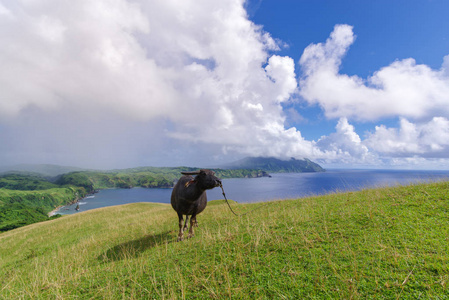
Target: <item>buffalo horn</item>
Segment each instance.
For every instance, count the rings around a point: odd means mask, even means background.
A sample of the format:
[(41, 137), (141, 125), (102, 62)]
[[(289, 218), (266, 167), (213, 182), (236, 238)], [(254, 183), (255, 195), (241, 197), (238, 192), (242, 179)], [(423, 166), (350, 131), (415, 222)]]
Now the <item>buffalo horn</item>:
[(201, 172), (199, 171), (193, 171), (191, 172), (181, 172), (181, 174), (186, 175), (197, 175)]

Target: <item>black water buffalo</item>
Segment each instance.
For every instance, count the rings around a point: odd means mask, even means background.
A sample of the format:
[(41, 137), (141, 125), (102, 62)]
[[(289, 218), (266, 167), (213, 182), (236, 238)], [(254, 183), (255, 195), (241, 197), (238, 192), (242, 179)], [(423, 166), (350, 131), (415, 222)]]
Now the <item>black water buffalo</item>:
[[(193, 226), (198, 226), (196, 219), (197, 214), (201, 213), (205, 208), (207, 204), (207, 199), (206, 190), (221, 186), (221, 180), (215, 176), (214, 171), (202, 169), (194, 172), (181, 172), (184, 176), (181, 177), (174, 187), (171, 196), (171, 204), (174, 210), (177, 212), (179, 220), (179, 228), (178, 241), (182, 241), (184, 237), (183, 232), (187, 229), (187, 225), (190, 215), (190, 227), (188, 237), (189, 238), (194, 236)], [(186, 219), (183, 227), (183, 215), (186, 215)], [(194, 177), (191, 175), (197, 175)]]

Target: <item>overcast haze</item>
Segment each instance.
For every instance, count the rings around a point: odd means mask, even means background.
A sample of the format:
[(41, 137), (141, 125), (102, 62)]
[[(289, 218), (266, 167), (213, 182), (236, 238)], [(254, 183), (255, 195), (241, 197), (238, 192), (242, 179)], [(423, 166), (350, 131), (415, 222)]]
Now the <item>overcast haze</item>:
[(391, 5), (389, 1), (319, 1), (167, 0), (163, 1), (89, 0), (0, 0), (0, 165), (23, 163), (47, 163), (94, 168), (120, 168), (140, 166), (216, 166), (247, 156), (264, 156), (309, 158), (326, 167), (368, 168), (449, 169), (449, 26), (447, 15), (449, 4), (445, 1), (398, 1)]

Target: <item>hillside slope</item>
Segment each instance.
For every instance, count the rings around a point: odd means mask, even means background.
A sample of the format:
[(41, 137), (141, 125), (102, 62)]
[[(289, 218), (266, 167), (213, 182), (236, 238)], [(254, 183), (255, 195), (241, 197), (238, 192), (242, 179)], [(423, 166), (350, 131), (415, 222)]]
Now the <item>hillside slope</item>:
[(307, 158), (300, 160), (293, 158), (289, 160), (283, 160), (272, 157), (247, 157), (232, 163), (223, 167), (230, 169), (259, 169), (268, 172), (293, 172), (297, 173), (306, 172), (321, 172), (326, 171), (319, 165), (311, 161)]
[(200, 227), (196, 229), (196, 237), (182, 242), (176, 242), (177, 228), (177, 215), (169, 205), (145, 203), (134, 204), (98, 209), (24, 227), (0, 234), (0, 299), (73, 299), (140, 299), (195, 299), (217, 298), (290, 299), (314, 298), (319, 299), (388, 299), (449, 298), (449, 218), (448, 182), (401, 187), (386, 188), (259, 204), (233, 204), (238, 214), (260, 207), (255, 211), (238, 218), (232, 215), (223, 201), (211, 203), (198, 218)]

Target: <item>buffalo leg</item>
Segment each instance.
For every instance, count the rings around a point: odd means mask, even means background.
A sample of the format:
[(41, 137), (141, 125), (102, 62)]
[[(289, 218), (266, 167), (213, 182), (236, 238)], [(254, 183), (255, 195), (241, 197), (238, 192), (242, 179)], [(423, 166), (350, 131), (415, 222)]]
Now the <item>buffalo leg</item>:
[(184, 237), (183, 232), (183, 215), (179, 213), (178, 212), (179, 226), (179, 230), (178, 239), (176, 240), (181, 241), (182, 241)]
[(197, 217), (193, 218), (193, 226), (195, 227), (199, 227), (198, 222), (196, 218)]
[(190, 219), (190, 226), (189, 231), (188, 238), (190, 238), (194, 236), (194, 228), (193, 230), (194, 225), (196, 222), (196, 214), (193, 214)]
[(184, 224), (183, 231), (186, 231), (188, 227), (189, 215), (186, 215), (186, 219)]

